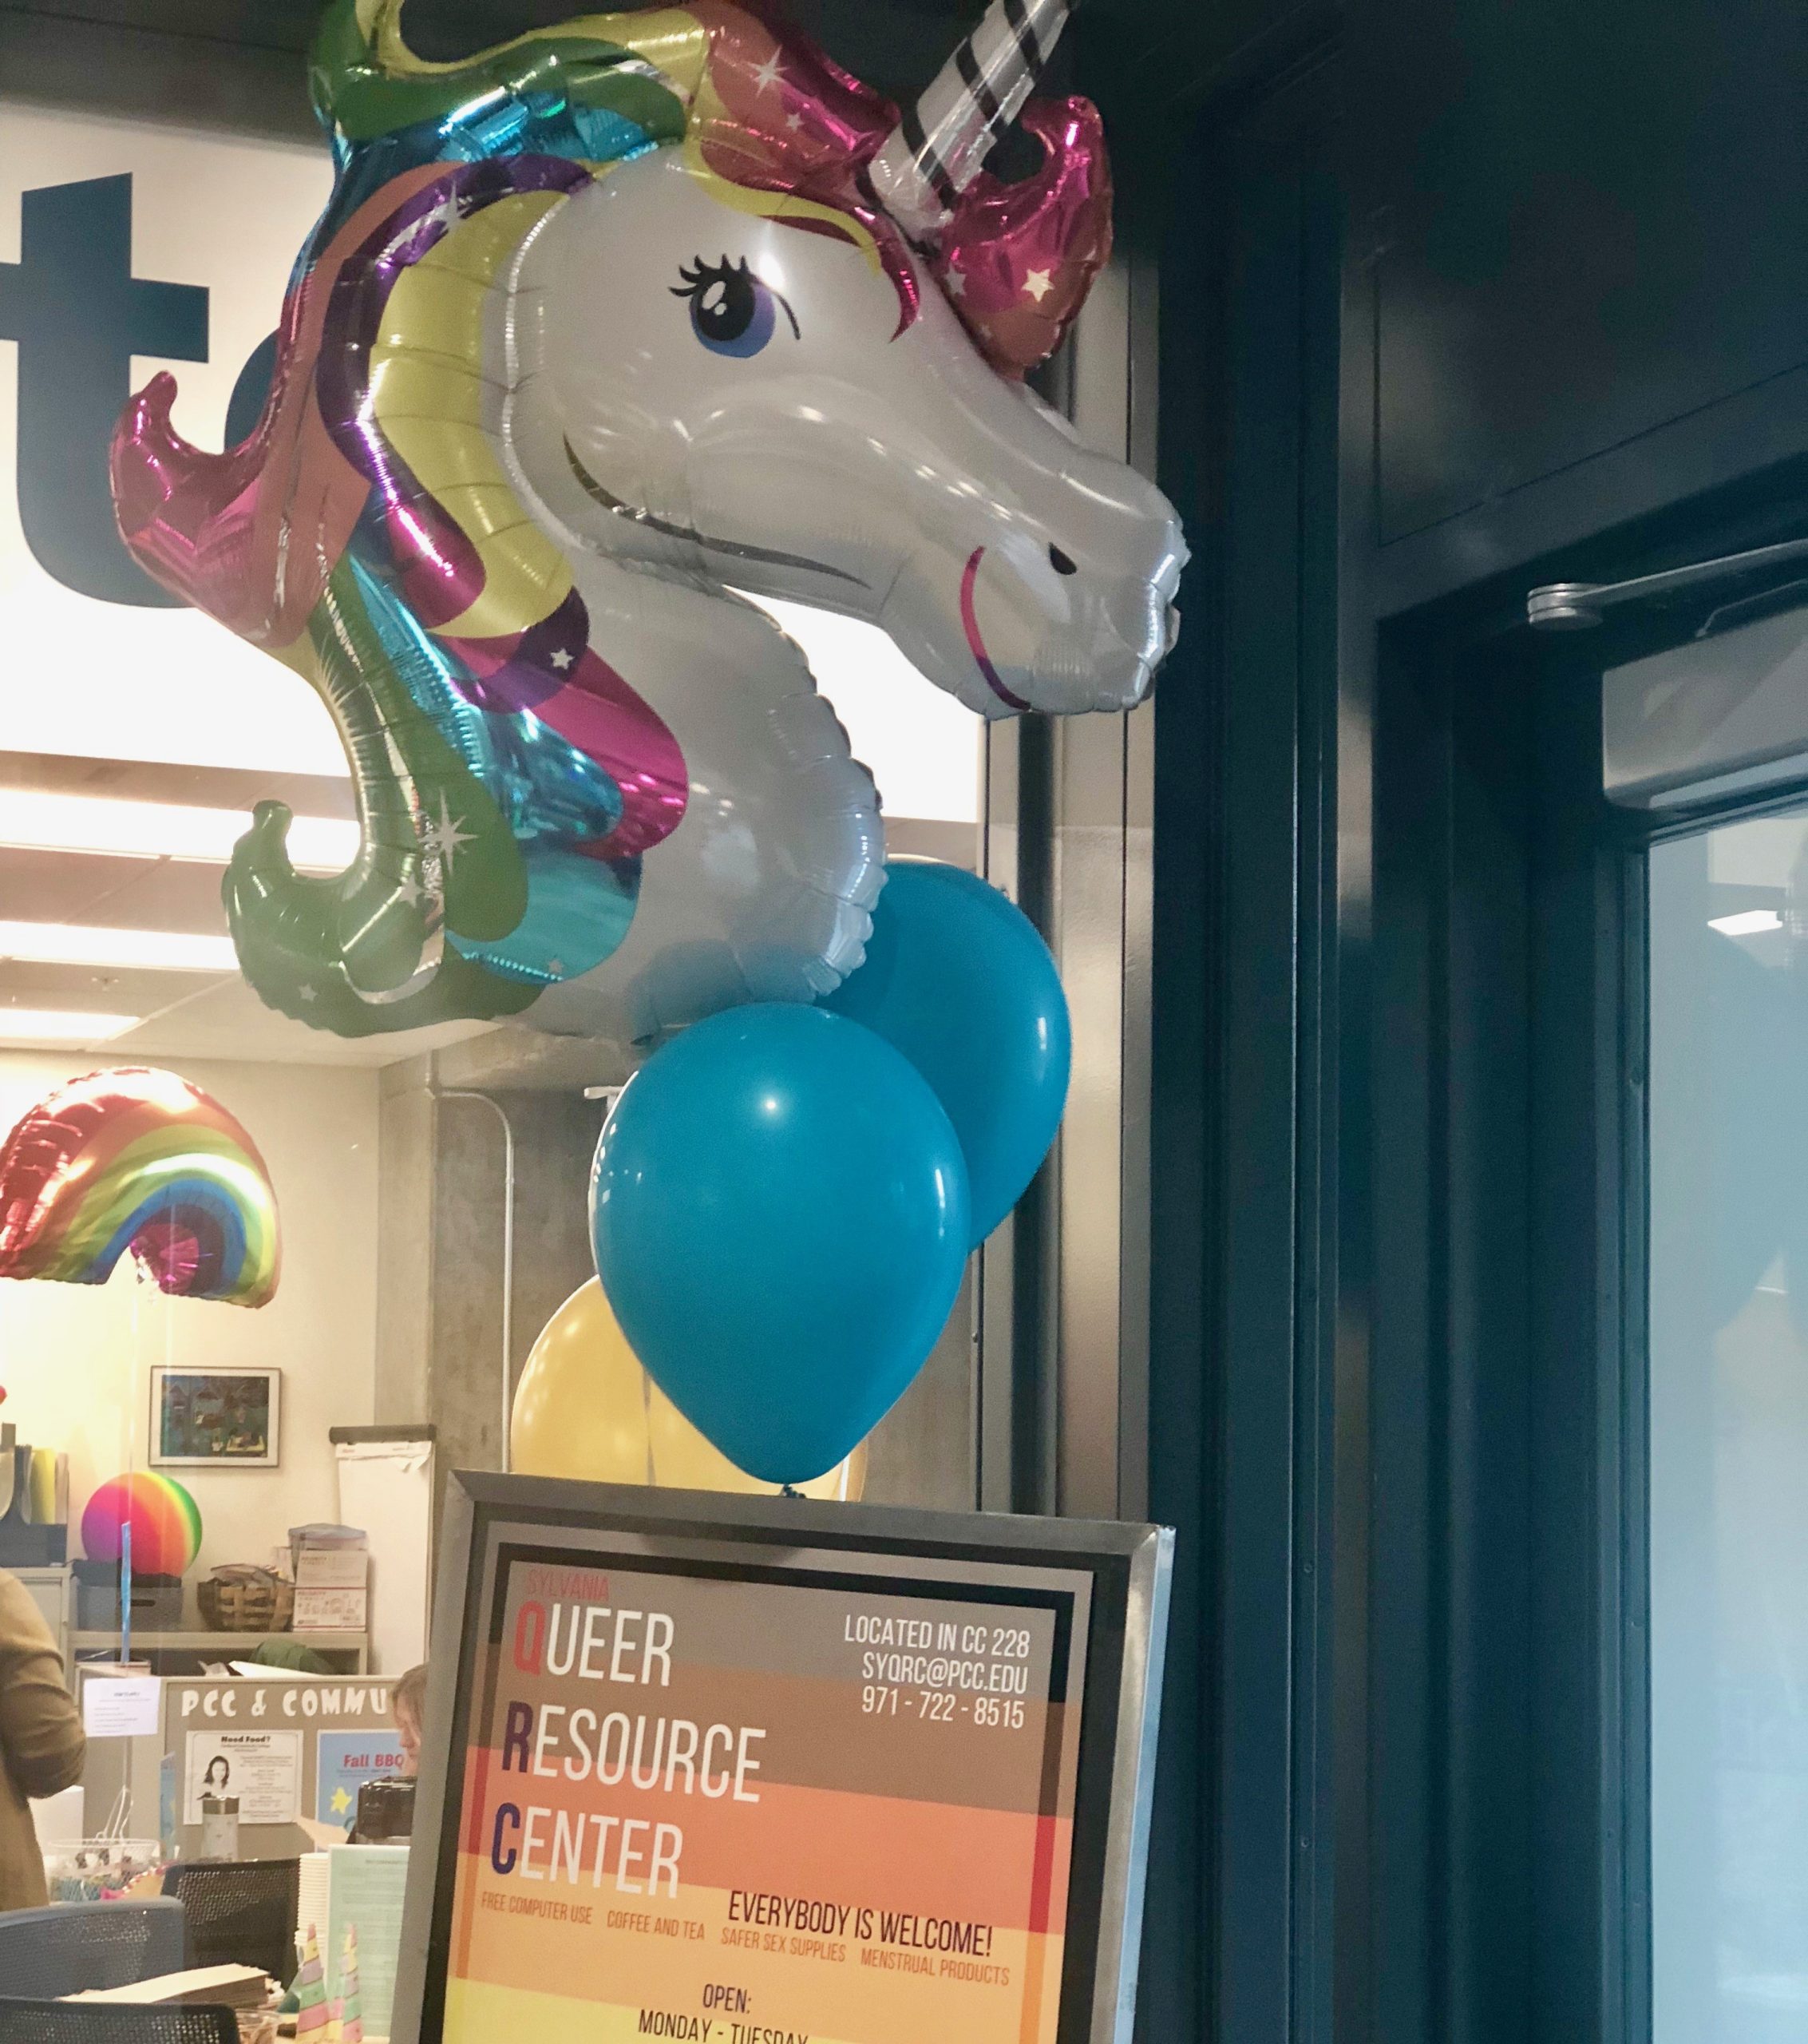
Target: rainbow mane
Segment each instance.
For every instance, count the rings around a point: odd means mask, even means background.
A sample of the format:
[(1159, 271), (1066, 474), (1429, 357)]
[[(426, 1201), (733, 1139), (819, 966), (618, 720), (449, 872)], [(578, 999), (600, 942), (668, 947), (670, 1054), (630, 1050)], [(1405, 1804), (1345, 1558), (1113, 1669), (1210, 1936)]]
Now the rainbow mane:
[(95, 1073), (61, 1088), (28, 1111), (0, 1148), (0, 1277), (85, 1284), (104, 1283), (127, 1250), (165, 1293), (256, 1307), (267, 1304), (278, 1287), (280, 1260), (279, 1216), (267, 1171), (252, 1140), (239, 1121), (200, 1089), (166, 1072), (134, 1068)]
[(897, 287), (902, 330), (917, 314), (915, 279), (897, 232), (873, 204), (861, 175), (896, 122), (895, 110), (816, 51), (725, 0), (576, 20), (451, 65), (421, 61), (401, 39), (401, 0), (334, 0), (315, 42), (311, 72), (316, 109), (334, 145), (336, 185), (286, 294), (272, 390), (253, 434), (220, 456), (191, 447), (170, 426), (174, 380), (160, 375), (129, 406), (113, 444), (113, 487), (121, 531), (135, 557), (164, 584), (304, 675), (331, 707), (354, 769), (362, 834), (358, 862), (335, 879), (298, 877), (285, 854), (287, 811), (264, 804), (231, 863), (224, 893), (243, 970), (267, 1004), (347, 1036), (520, 1012), (546, 985), (584, 974), (614, 953), (633, 920), (643, 856), (678, 826), (689, 796), (688, 770), (675, 738), (596, 645), (568, 561), (516, 494), (493, 442), (497, 390), (484, 373), (483, 307), (517, 249), (545, 215), (619, 160), (670, 145), (737, 208), (853, 243)]

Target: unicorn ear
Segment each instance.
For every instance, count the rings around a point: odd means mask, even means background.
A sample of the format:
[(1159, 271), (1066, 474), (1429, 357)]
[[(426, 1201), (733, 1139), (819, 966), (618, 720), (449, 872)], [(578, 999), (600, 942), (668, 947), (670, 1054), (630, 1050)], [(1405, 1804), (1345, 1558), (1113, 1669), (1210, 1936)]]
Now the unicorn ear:
[(928, 260), (928, 267), (981, 351), (1001, 374), (1018, 378), (1053, 353), (1079, 311), (1112, 247), (1113, 186), (1101, 117), (1090, 101), (1074, 97), (1063, 101), (1032, 100), (1022, 109), (1022, 125), (1043, 150), (1041, 167), (1019, 183), (1005, 184), (983, 171), (958, 202)]

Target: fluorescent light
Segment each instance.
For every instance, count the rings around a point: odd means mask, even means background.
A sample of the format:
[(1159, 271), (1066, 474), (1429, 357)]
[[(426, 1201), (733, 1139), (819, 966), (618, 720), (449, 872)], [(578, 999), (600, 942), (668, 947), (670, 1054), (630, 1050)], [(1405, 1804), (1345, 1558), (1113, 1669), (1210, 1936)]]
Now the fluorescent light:
[(0, 959), (88, 966), (230, 974), (238, 969), (231, 938), (221, 935), (44, 922), (0, 921)]
[[(0, 844), (13, 847), (224, 865), (251, 822), (247, 812), (130, 799), (73, 795), (35, 790), (0, 788)], [(290, 856), (299, 869), (334, 874), (345, 869), (357, 854), (360, 829), (354, 821), (298, 816), (291, 822), (288, 840)]]
[(53, 1040), (79, 1044), (109, 1040), (137, 1026), (143, 1017), (97, 1012), (0, 1007), (0, 1040), (22, 1041)]
[(1782, 918), (1778, 912), (1770, 909), (1753, 909), (1710, 920), (1709, 927), (1728, 937), (1737, 937), (1756, 935), (1776, 930), (1782, 928)]

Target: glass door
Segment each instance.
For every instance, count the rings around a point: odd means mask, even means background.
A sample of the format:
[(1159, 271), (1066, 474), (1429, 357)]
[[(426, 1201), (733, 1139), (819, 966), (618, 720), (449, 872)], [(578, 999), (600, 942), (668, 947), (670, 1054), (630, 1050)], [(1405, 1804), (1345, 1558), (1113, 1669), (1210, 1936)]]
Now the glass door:
[(1808, 2044), (1808, 804), (1660, 839), (1648, 851), (1649, 1156), (1648, 1406), (1652, 2019), (1654, 2044)]

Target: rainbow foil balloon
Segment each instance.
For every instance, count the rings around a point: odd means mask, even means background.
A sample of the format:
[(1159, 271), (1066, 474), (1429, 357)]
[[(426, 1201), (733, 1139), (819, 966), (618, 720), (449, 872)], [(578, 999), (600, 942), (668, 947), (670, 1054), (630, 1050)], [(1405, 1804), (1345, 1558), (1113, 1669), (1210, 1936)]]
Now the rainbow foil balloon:
[(102, 1284), (127, 1250), (164, 1293), (259, 1308), (275, 1295), (280, 1270), (279, 1226), (274, 1192), (263, 1160), (243, 1125), (204, 1091), (167, 1071), (132, 1068), (94, 1073), (59, 1089), (27, 1111), (0, 1148), (0, 1277)]
[(198, 1556), (202, 1535), (202, 1519), (194, 1497), (180, 1483), (158, 1473), (140, 1472), (120, 1476), (99, 1486), (91, 1497), (82, 1516), (81, 1535), (85, 1553), (90, 1560), (113, 1563), (121, 1559), (123, 1527), (131, 1525), (133, 1568), (140, 1575), (181, 1575)]

